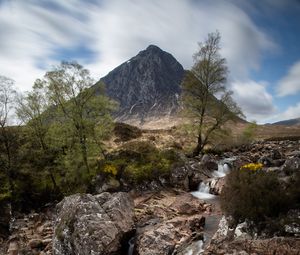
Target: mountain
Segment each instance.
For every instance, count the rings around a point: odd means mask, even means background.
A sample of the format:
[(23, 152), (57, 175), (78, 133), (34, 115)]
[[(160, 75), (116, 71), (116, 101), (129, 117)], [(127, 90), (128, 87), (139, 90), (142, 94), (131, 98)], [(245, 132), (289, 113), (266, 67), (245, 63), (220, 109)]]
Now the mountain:
[[(149, 118), (154, 117), (158, 118), (164, 116), (170, 116), (174, 114), (178, 108), (178, 99), (181, 92), (180, 85), (185, 72), (182, 66), (171, 54), (164, 51), (154, 45), (150, 45), (145, 50), (141, 51), (134, 57), (120, 65), (110, 72), (104, 77), (99, 80), (105, 84), (107, 95), (119, 103), (119, 109), (115, 114), (116, 120), (126, 122), (130, 120), (136, 119), (142, 124)], [(99, 83), (94, 85), (96, 91)]]
[(273, 123), (271, 124), (274, 125), (282, 125), (289, 126), (300, 125), (300, 117), (298, 118), (285, 120)]

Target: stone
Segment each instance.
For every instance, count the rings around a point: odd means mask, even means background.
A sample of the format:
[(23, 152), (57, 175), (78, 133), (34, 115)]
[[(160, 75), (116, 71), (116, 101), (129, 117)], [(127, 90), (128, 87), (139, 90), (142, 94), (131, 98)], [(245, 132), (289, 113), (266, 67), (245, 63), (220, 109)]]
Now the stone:
[(191, 215), (202, 212), (204, 209), (203, 210), (204, 204), (200, 200), (189, 193), (185, 193), (185, 194), (177, 196), (175, 201), (169, 207), (173, 209), (179, 214)]
[(287, 159), (282, 167), (283, 171), (288, 174), (291, 174), (297, 171), (300, 171), (300, 158), (296, 157), (292, 157)]
[(198, 215), (200, 216), (184, 217), (176, 217), (168, 221), (156, 224), (154, 226), (150, 226), (145, 230), (137, 236), (136, 250), (137, 254), (142, 255), (150, 255), (157, 254), (155, 255), (176, 254), (176, 247), (179, 247), (185, 243), (191, 242), (193, 238), (192, 233), (202, 231), (205, 223), (205, 217)]
[(77, 194), (64, 198), (57, 206), (57, 218), (55, 223), (55, 227), (53, 243), (53, 255), (68, 255), (79, 254), (83, 255), (98, 254), (109, 255), (118, 253), (121, 247), (123, 237), (134, 229), (133, 212), (134, 205), (132, 198), (126, 193), (122, 192), (110, 194), (106, 192), (95, 196), (88, 194)]
[(174, 167), (171, 171), (170, 178), (170, 183), (173, 187), (178, 188), (180, 188), (188, 191), (189, 189), (189, 171), (186, 167), (182, 166), (178, 167)]
[(28, 242), (28, 246), (32, 249), (34, 249), (38, 248), (38, 249), (44, 246), (43, 241), (44, 240), (38, 239), (33, 239)]

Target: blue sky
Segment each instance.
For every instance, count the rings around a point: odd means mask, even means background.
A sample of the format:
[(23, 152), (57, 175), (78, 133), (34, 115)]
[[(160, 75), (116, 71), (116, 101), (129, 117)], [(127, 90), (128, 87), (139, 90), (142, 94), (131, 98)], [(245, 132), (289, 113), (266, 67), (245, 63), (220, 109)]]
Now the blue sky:
[(197, 49), (197, 42), (204, 41), (209, 32), (220, 31), (222, 38), (221, 53), (227, 60), (230, 72), (228, 87), (233, 90), (235, 99), (242, 108), (248, 120), (256, 120), (260, 123), (273, 122), (279, 120), (300, 117), (300, 0), (294, 0), (129, 0), (0, 0), (0, 74), (14, 79), (20, 91), (30, 90), (35, 79), (42, 77), (45, 72), (62, 60), (76, 60), (90, 70), (96, 81), (114, 68), (151, 44), (155, 44), (172, 54), (188, 70), (192, 64), (192, 55)]

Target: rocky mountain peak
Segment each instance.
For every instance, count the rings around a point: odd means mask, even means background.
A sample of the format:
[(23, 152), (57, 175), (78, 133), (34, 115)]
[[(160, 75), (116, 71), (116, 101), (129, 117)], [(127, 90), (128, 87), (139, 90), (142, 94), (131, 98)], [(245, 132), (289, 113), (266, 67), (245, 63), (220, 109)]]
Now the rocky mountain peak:
[(108, 95), (119, 103), (119, 109), (116, 113), (116, 119), (119, 121), (129, 122), (133, 119), (138, 120), (142, 123), (148, 118), (158, 117), (169, 115), (173, 115), (176, 111), (178, 107), (178, 98), (181, 90), (180, 85), (184, 74), (184, 70), (181, 64), (169, 53), (164, 51), (157, 46), (153, 45), (149, 45), (146, 49), (141, 51), (135, 56), (114, 69), (100, 80), (106, 85), (106, 90)]

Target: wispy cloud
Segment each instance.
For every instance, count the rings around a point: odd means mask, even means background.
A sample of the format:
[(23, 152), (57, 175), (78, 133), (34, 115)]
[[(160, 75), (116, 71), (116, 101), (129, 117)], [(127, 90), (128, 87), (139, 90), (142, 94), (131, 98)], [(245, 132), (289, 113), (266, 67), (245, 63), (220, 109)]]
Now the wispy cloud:
[(281, 79), (278, 84), (277, 91), (277, 95), (280, 97), (288, 96), (289, 95), (293, 95), (300, 92), (300, 61), (298, 61), (292, 66), (290, 68), (286, 76)]
[[(232, 86), (238, 101), (246, 112), (252, 113), (258, 108), (250, 104), (251, 99), (256, 101), (257, 94), (248, 94), (248, 99), (244, 101), (244, 95), (240, 90), (247, 88), (250, 70), (260, 68), (261, 54), (264, 50), (276, 49), (276, 45), (270, 37), (255, 24), (244, 10), (233, 1), (211, 1), (151, 0), (113, 0), (95, 0), (45, 1), (31, 0), (25, 1), (18, 0), (14, 1), (5, 1), (0, 7), (0, 31), (1, 35), (0, 48), (0, 73), (16, 80), (18, 86), (23, 90), (29, 90), (35, 79), (39, 77), (52, 65), (57, 63), (60, 57), (71, 57), (78, 60), (89, 69), (96, 80), (149, 45), (154, 44), (171, 53), (188, 69), (192, 64), (192, 55), (197, 49), (197, 42), (204, 40), (209, 32), (219, 30), (222, 36), (222, 55), (227, 58), (230, 71), (231, 80), (242, 87)], [(272, 100), (269, 100), (263, 110), (272, 110)], [(80, 53), (80, 49), (85, 49), (87, 53), (92, 53), (93, 57)], [(268, 95), (263, 91), (264, 96)]]
[(238, 103), (241, 106), (244, 113), (249, 121), (255, 120), (259, 121), (268, 119), (271, 115), (275, 113), (276, 109), (273, 103), (273, 98), (271, 94), (267, 92), (267, 84), (263, 82), (255, 82), (250, 80), (246, 82), (233, 82), (233, 89), (235, 92), (234, 97)]

